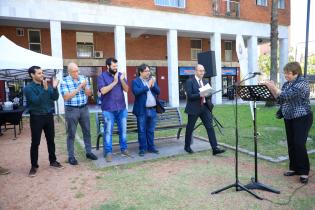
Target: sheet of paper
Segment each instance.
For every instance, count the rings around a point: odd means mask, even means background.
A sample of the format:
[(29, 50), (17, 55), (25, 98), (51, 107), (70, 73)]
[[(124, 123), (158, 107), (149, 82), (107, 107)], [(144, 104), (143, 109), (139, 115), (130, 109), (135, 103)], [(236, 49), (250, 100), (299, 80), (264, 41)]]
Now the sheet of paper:
[(205, 97), (210, 95), (213, 91), (212, 87), (208, 84), (210, 83), (207, 83), (206, 85), (200, 88), (199, 87), (200, 95), (201, 97)]

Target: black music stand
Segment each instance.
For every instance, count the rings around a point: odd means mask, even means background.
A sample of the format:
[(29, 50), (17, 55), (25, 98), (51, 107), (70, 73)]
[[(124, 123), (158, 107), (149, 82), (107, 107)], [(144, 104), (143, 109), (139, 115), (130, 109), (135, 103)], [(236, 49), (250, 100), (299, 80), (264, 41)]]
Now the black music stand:
[[(245, 186), (244, 186), (239, 182), (238, 171), (238, 146), (239, 142), (238, 125), (238, 99), (237, 94), (236, 96), (237, 91), (234, 91), (235, 97), (235, 139), (236, 137), (235, 146), (235, 182), (227, 186), (217, 190), (211, 193), (212, 194), (217, 194), (221, 192), (231, 188), (235, 188), (237, 192), (243, 190), (249, 193), (258, 199), (263, 200), (263, 198), (259, 196), (255, 193), (251, 191)], [(237, 84), (234, 84), (232, 87), (237, 90), (240, 86), (238, 85), (245, 81), (251, 79), (255, 77), (256, 76), (255, 74), (243, 80)], [(220, 91), (215, 91), (218, 92)]]
[(256, 101), (268, 101), (275, 100), (272, 94), (269, 90), (267, 86), (263, 85), (249, 85), (247, 86), (240, 86), (237, 90), (237, 92), (241, 99), (245, 101), (253, 101), (254, 105), (254, 116), (253, 120), (254, 130), (254, 141), (255, 163), (255, 177), (251, 177), (251, 183), (250, 183), (244, 186), (248, 189), (256, 189), (263, 190), (275, 193), (280, 194), (280, 191), (279, 191), (261, 183), (258, 181), (257, 156), (257, 139), (258, 135), (257, 131), (256, 112)]

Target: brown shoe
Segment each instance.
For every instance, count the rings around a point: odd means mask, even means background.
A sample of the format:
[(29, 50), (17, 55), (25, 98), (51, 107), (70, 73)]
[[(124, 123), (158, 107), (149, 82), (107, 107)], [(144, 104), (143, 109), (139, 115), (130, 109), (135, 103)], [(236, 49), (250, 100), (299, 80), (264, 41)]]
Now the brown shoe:
[(128, 150), (125, 150), (121, 152), (122, 156), (131, 157), (132, 157), (129, 152)]
[(10, 173), (10, 171), (8, 169), (0, 167), (0, 175), (5, 175)]
[(105, 156), (106, 162), (112, 162), (112, 155), (113, 154), (109, 153)]

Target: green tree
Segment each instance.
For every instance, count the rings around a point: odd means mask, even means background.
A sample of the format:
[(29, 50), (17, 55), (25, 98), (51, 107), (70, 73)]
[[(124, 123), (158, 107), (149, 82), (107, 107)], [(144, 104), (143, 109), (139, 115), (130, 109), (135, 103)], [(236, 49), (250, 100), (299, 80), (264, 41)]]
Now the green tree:
[[(267, 75), (267, 77), (270, 77), (271, 61), (270, 63), (271, 58), (269, 53), (265, 53), (267, 54), (263, 54), (259, 55), (258, 62), (258, 66), (260, 71)], [(292, 48), (289, 49), (289, 54), (288, 61), (290, 62), (294, 61), (294, 58), (293, 53), (294, 49)], [(279, 64), (279, 49), (277, 55), (277, 61)]]
[(278, 0), (272, 0), (271, 16), (271, 20), (270, 24), (271, 28), (270, 34), (271, 46), (271, 50), (270, 63), (271, 61), (270, 68), (270, 80), (272, 80), (277, 83), (278, 81), (278, 33)]
[(268, 78), (270, 75), (270, 63), (271, 65), (270, 58), (270, 54), (263, 54), (259, 56), (258, 61), (258, 65), (260, 72), (262, 72), (267, 75)]
[[(308, 64), (307, 75), (311, 74), (315, 74), (315, 54), (311, 55), (309, 55), (308, 58)], [(301, 63), (301, 66), (303, 70), (304, 68), (304, 63)]]
[(314, 54), (308, 57), (308, 72), (306, 73), (311, 74), (315, 74), (315, 54)]

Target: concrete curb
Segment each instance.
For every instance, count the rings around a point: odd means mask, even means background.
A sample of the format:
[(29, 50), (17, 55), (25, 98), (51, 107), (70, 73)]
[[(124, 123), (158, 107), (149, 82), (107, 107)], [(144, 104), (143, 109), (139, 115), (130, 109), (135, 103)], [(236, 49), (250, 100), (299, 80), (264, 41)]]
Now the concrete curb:
[[(257, 153), (257, 157), (260, 159), (262, 159), (270, 162), (277, 163), (283, 162), (289, 159), (289, 157), (287, 156), (279, 156), (275, 158), (269, 157), (271, 156), (266, 156), (259, 153)], [(254, 157), (255, 153), (246, 149), (242, 148), (239, 147), (238, 150), (244, 154), (246, 154)], [(234, 150), (237, 148), (234, 146), (229, 145), (224, 143), (219, 143), (218, 141), (218, 143), (220, 146)], [(203, 137), (198, 136), (194, 136), (194, 138), (197, 138), (201, 140), (209, 142), (208, 141), (208, 139)], [(315, 152), (315, 150), (312, 150), (308, 151), (308, 154), (314, 154)]]

